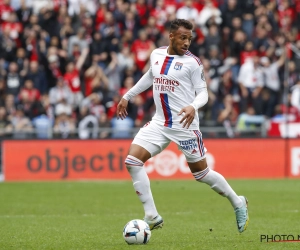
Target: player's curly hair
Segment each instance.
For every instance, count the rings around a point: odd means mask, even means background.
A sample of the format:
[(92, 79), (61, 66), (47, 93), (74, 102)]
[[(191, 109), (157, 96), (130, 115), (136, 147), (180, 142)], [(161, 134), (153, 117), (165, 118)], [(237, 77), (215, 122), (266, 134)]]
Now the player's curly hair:
[(170, 24), (170, 31), (171, 33), (177, 31), (179, 27), (183, 27), (189, 30), (192, 30), (193, 29), (193, 25), (190, 21), (183, 19), (177, 19), (173, 20)]

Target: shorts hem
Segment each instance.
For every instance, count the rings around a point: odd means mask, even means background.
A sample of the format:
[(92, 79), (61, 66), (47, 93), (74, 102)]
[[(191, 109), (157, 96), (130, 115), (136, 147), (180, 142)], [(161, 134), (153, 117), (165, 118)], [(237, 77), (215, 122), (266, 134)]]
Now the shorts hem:
[(137, 145), (143, 148), (149, 152), (152, 158), (154, 156), (162, 151), (161, 147), (156, 144), (153, 143), (141, 138), (135, 137), (131, 144), (133, 144)]
[(195, 163), (202, 160), (206, 158), (206, 155), (203, 156), (196, 159), (191, 160), (193, 159), (189, 160), (191, 159), (188, 160), (187, 158), (186, 161), (189, 163)]

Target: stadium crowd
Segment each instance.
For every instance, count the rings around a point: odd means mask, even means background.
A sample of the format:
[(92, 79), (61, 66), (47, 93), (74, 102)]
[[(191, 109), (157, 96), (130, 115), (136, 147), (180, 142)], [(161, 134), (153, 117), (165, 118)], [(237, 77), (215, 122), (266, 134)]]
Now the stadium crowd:
[[(238, 125), (242, 129), (248, 120), (258, 124), (265, 119), (269, 119), (284, 112), (292, 113), (298, 118), (300, 110), (300, 55), (292, 52), (291, 45), (300, 50), (300, 0), (114, 0), (0, 0), (0, 132), (2, 136), (13, 134), (17, 138), (24, 138), (34, 130), (38, 138), (56, 137), (61, 138), (70, 138), (77, 129), (80, 138), (127, 137), (126, 128), (120, 135), (97, 129), (106, 127), (123, 128), (140, 127), (149, 120), (155, 110), (151, 89), (131, 100), (129, 107), (129, 117), (121, 123), (114, 117), (117, 104), (126, 91), (134, 85), (147, 70), (149, 55), (154, 48), (168, 44), (168, 31), (169, 23), (176, 18), (188, 19), (194, 23), (194, 39), (189, 50), (201, 59), (204, 66), (206, 79), (209, 91), (209, 102), (200, 112), (202, 125), (232, 127)], [(287, 58), (289, 73), (284, 79), (284, 67)], [(283, 95), (284, 89), (288, 90), (287, 95)]]

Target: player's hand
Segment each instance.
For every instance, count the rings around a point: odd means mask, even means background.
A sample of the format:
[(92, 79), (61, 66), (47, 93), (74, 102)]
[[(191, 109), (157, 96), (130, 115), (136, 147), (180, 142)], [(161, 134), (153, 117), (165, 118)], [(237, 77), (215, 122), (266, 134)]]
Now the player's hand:
[(128, 114), (126, 109), (128, 104), (128, 101), (126, 99), (122, 98), (117, 107), (117, 119), (121, 118), (122, 120), (125, 119)]
[(188, 129), (190, 125), (193, 121), (195, 116), (195, 110), (193, 106), (190, 105), (182, 109), (181, 110), (178, 114), (178, 115), (182, 115), (180, 114), (184, 113), (184, 117), (181, 119), (180, 124), (183, 123), (183, 128), (187, 127), (186, 128)]

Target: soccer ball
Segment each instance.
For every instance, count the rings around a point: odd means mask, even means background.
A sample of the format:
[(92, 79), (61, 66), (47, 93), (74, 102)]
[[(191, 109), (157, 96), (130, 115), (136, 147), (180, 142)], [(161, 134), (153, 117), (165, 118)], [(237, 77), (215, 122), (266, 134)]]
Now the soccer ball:
[(149, 226), (145, 221), (137, 219), (135, 219), (130, 221), (125, 225), (125, 226), (123, 230), (123, 237), (128, 244), (147, 244), (150, 239), (151, 235), (151, 232)]

